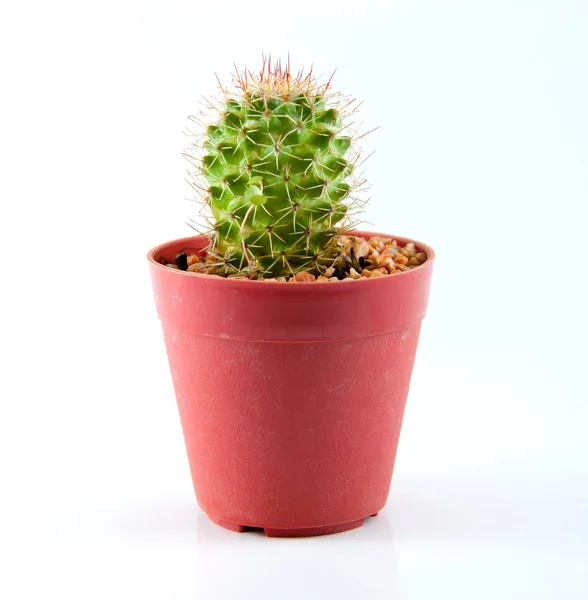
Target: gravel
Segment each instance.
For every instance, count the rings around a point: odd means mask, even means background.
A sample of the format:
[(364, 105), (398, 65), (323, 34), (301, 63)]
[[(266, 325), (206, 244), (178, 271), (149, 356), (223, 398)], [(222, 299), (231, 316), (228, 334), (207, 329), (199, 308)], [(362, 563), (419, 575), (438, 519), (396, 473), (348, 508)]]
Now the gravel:
[[(311, 282), (324, 283), (334, 281), (351, 281), (392, 275), (418, 267), (428, 259), (426, 253), (418, 250), (411, 241), (402, 247), (393, 239), (375, 236), (368, 240), (353, 236), (339, 236), (338, 243), (342, 251), (330, 266), (317, 276), (307, 271), (297, 273), (288, 279), (284, 277), (263, 279), (263, 281), (305, 283)], [(171, 263), (166, 264), (167, 268), (183, 270), (188, 272), (201, 273), (234, 279), (248, 279), (243, 274), (220, 275), (216, 273), (220, 266), (214, 256), (208, 255), (202, 256), (180, 252)]]

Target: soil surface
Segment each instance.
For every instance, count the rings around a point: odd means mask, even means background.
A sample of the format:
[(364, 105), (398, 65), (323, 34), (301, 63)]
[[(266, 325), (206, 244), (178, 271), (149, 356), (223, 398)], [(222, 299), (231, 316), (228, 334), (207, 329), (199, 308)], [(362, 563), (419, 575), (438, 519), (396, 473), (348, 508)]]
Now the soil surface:
[[(399, 245), (396, 240), (375, 236), (367, 240), (353, 236), (340, 236), (338, 241), (341, 247), (341, 253), (318, 275), (305, 271), (297, 273), (288, 278), (283, 277), (260, 279), (264, 281), (285, 282), (313, 282), (350, 281), (392, 275), (418, 267), (426, 261), (427, 257), (425, 253), (419, 251), (411, 241), (404, 246)], [(169, 263), (162, 261), (168, 268), (235, 279), (248, 279), (244, 274), (226, 274), (222, 272), (224, 265), (214, 256), (209, 254), (199, 255), (181, 252), (175, 257), (174, 262)]]

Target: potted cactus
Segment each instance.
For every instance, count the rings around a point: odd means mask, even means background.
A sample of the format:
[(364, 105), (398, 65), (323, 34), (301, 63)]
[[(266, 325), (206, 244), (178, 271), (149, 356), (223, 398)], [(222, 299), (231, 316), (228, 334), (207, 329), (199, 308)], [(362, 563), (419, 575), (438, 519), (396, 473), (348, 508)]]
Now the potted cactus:
[(237, 531), (261, 527), (268, 536), (303, 536), (338, 532), (357, 527), (384, 507), (388, 494), (421, 323), (427, 306), (434, 254), (426, 244), (390, 235), (353, 230), (353, 219), (358, 209), (357, 191), (363, 184), (358, 169), (357, 135), (350, 131), (349, 118), (354, 103), (331, 90), (331, 82), (322, 83), (310, 73), (291, 74), (290, 66), (265, 60), (259, 73), (236, 72), (231, 88), (223, 88), (212, 120), (193, 119), (198, 126), (190, 152), (192, 187), (201, 194), (209, 231), (156, 246), (148, 255), (157, 311), (161, 320), (197, 501), (210, 518), (221, 526)]

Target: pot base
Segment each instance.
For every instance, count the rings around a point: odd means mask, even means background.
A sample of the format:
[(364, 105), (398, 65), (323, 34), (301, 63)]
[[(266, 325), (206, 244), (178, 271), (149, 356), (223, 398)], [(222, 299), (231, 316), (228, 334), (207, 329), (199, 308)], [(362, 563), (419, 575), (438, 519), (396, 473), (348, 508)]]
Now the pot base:
[[(361, 527), (364, 523), (365, 519), (361, 519), (341, 524), (334, 525), (300, 528), (273, 528), (253, 527), (231, 523), (217, 519), (211, 518), (213, 522), (222, 527), (229, 530), (241, 533), (251, 531), (263, 531), (266, 537), (282, 537), (286, 538), (315, 536), (332, 534), (342, 532)], [(375, 517), (378, 513), (369, 516)]]

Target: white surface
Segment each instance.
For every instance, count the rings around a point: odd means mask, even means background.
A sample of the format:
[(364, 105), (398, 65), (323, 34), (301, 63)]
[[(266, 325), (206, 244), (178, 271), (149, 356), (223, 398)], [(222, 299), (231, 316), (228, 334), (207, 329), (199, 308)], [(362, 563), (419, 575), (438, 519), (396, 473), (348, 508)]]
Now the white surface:
[[(384, 598), (429, 599), (584, 599), (588, 597), (588, 413), (585, 237), (588, 212), (588, 5), (581, 1), (416, 2), (284, 3), (260, 1), (256, 3), (136, 2), (6, 4), (0, 19), (2, 69), (0, 234), (5, 284), (1, 302), (0, 458), (3, 487), (0, 515), (0, 598), (114, 599)], [(379, 229), (426, 240), (439, 251), (430, 309), (423, 330), (388, 508), (361, 529), (334, 536), (300, 540), (276, 540), (225, 531), (208, 522), (195, 505), (159, 326), (154, 312), (144, 254), (153, 244), (189, 233), (184, 221), (191, 213), (181, 151), (187, 143), (182, 131), (201, 94), (215, 90), (214, 72), (227, 73), (233, 62), (255, 66), (263, 50), (283, 55), (290, 49), (295, 66), (311, 63), (326, 73), (338, 66), (334, 85), (364, 100), (364, 127), (383, 126), (365, 141), (376, 152), (367, 165), (373, 199), (367, 218)]]

